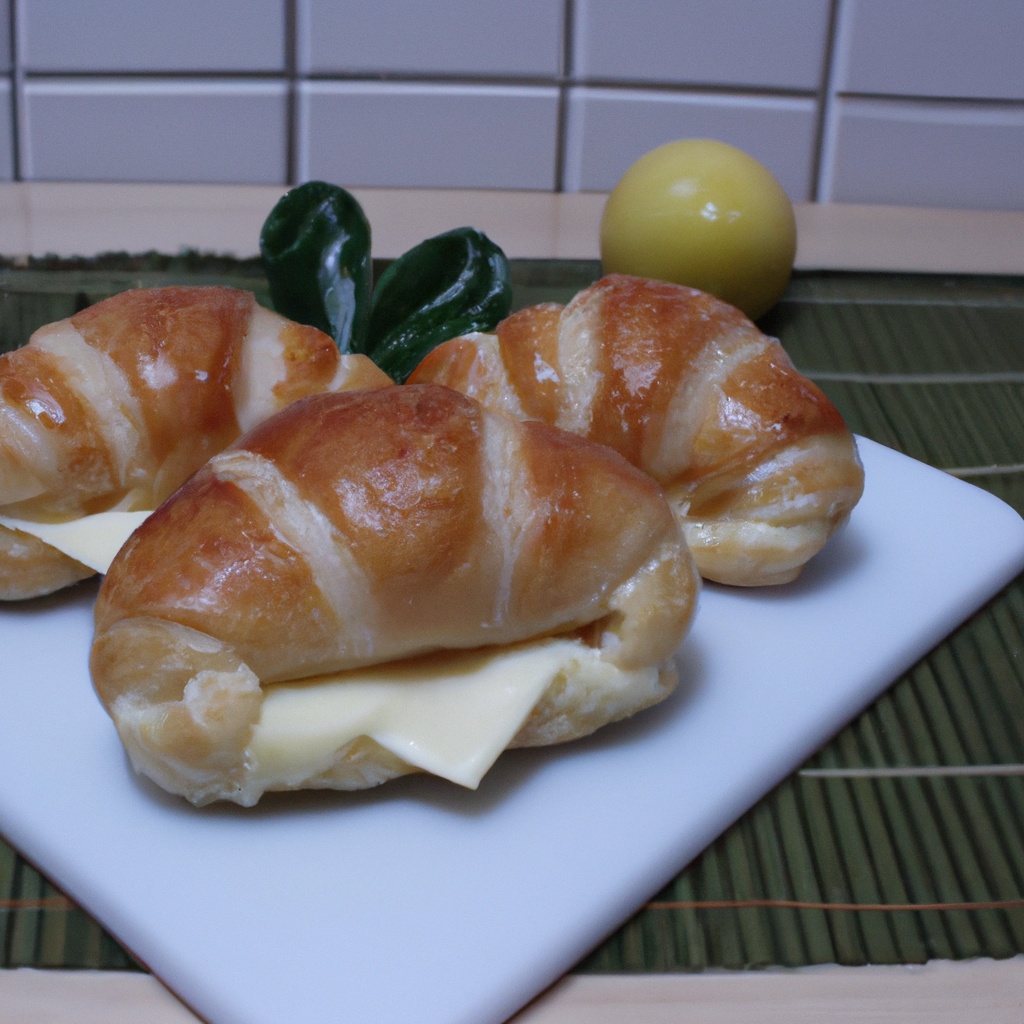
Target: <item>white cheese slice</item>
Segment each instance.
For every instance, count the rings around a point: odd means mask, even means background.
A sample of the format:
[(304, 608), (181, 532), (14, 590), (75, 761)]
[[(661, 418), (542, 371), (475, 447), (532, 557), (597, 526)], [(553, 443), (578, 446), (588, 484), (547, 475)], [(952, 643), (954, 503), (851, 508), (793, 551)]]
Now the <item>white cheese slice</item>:
[(115, 555), (131, 534), (152, 513), (148, 511), (108, 511), (60, 523), (41, 523), (0, 516), (0, 525), (15, 530), (32, 535), (100, 573), (106, 573)]
[(366, 735), (412, 765), (473, 789), (519, 730), (535, 704), (560, 673), (598, 659), (598, 653), (578, 640), (550, 639), (523, 645), (500, 653), (458, 652), (320, 677), (308, 681), (270, 685), (246, 755), (250, 770), (249, 781), (262, 788), (295, 787), (329, 769), (337, 752), (356, 737)]

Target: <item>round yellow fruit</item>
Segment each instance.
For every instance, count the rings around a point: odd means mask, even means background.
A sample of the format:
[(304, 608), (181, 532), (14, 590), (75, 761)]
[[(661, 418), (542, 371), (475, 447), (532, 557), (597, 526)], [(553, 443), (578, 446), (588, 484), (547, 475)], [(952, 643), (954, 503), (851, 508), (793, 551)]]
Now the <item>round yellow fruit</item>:
[(659, 147), (632, 164), (608, 198), (601, 224), (601, 254), (604, 273), (622, 273), (674, 282), (709, 292), (755, 318), (769, 309), (780, 298), (790, 278), (796, 250), (796, 226), (791, 202), (773, 175), (759, 162), (733, 146), (710, 140), (682, 140)]

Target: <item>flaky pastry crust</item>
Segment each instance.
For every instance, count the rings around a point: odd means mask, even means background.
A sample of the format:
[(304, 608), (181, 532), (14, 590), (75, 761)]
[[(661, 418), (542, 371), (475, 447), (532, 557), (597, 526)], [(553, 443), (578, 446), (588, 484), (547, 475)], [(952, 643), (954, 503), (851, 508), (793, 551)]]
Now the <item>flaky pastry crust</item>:
[(511, 417), (543, 421), (609, 446), (660, 482), (677, 514), (702, 576), (733, 585), (753, 586), (789, 582), (847, 519), (863, 490), (863, 471), (853, 438), (837, 410), (814, 383), (796, 371), (779, 342), (764, 335), (741, 311), (695, 289), (623, 275), (610, 275), (578, 294), (565, 308), (552, 302), (522, 310), (499, 324), (494, 334), (475, 334), (447, 342), (431, 352), (409, 378), (409, 383), (444, 383)]
[[(0, 357), (0, 514), (19, 519), (48, 522), (63, 521), (110, 509), (145, 510), (154, 508), (202, 464), (245, 431), (298, 398), (325, 390), (386, 385), (392, 382), (364, 356), (339, 357), (334, 341), (318, 330), (294, 323), (258, 306), (252, 293), (224, 287), (174, 287), (126, 291), (35, 332), (24, 347)], [(91, 570), (29, 535), (0, 526), (0, 599), (19, 599), (47, 593), (92, 574)]]
[[(525, 746), (571, 739), (665, 697), (676, 681), (669, 664), (692, 618), (699, 582), (680, 531), (658, 485), (611, 450), (539, 423), (515, 423), (444, 387), (429, 385), (321, 395), (300, 401), (257, 427), (205, 466), (137, 530), (113, 562), (98, 596), (91, 666), (94, 684), (137, 769), (198, 804), (217, 799), (255, 802), (243, 755), (264, 698), (261, 686), (451, 650), (493, 648), (549, 636), (578, 636), (599, 653), (597, 660), (637, 683), (617, 690), (589, 680), (556, 679), (514, 741)], [(357, 789), (414, 769), (364, 736), (338, 752), (331, 769), (305, 785)]]

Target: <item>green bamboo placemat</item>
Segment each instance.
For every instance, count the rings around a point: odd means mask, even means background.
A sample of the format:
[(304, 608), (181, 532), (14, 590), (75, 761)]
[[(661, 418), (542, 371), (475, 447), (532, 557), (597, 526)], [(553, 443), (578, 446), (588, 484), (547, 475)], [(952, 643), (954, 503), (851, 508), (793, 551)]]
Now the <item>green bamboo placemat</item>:
[[(1019, 578), (905, 676), (799, 771), (762, 800), (578, 968), (585, 972), (670, 971), (827, 963), (914, 963), (933, 958), (1008, 957), (1024, 949), (1024, 585)], [(782, 303), (762, 321), (763, 329), (780, 337), (798, 366), (817, 380), (856, 431), (985, 487), (1024, 513), (1024, 279), (956, 276), (807, 273), (796, 275)], [(23, 343), (32, 329), (127, 287), (180, 283), (221, 283), (250, 288), (267, 301), (259, 264), (185, 254), (176, 257), (115, 255), (95, 261), (38, 260), (22, 266), (0, 261), (0, 351)], [(0, 966), (139, 969), (117, 943), (10, 848), (0, 843)], [(514, 261), (515, 307), (568, 298), (600, 274), (596, 262)]]

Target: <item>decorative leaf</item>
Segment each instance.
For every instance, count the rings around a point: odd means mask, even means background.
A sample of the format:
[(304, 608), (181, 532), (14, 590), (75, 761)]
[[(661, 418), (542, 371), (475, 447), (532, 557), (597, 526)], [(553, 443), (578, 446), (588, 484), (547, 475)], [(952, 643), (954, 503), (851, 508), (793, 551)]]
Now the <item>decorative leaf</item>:
[(363, 351), (372, 284), (370, 226), (358, 201), (346, 190), (326, 182), (311, 181), (289, 191), (274, 207), (261, 230), (260, 246), (275, 310), (292, 320), (319, 328), (334, 338), (341, 352)]
[(428, 352), (444, 341), (468, 332), (492, 330), (511, 310), (512, 291), (508, 261), (500, 248), (475, 228), (463, 227), (423, 241), (394, 262), (380, 278), (373, 298), (366, 350), (380, 368), (402, 383)]

